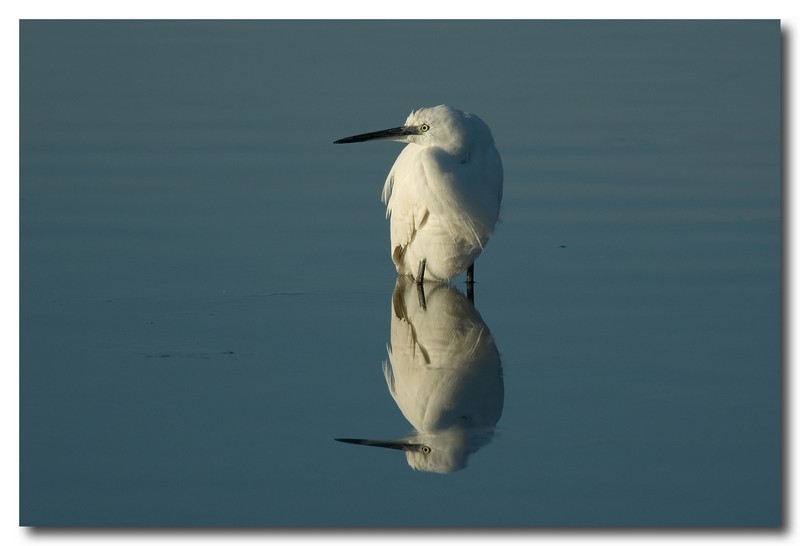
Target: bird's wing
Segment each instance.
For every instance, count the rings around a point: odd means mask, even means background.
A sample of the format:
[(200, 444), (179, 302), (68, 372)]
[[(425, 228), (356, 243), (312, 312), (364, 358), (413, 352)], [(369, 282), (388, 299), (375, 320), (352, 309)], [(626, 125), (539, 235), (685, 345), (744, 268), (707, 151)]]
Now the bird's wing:
[(461, 163), (454, 157), (435, 147), (425, 149), (420, 155), (420, 163), (423, 173), (418, 179), (423, 186), (427, 206), (431, 213), (447, 221), (442, 222), (453, 238), (469, 238), (476, 247), (482, 247), (487, 238), (485, 234), (490, 232), (496, 218), (496, 211), (487, 210), (487, 196), (490, 202), (496, 200), (490, 197), (484, 175), (471, 164)]
[(425, 223), (429, 216), (429, 205), (431, 201), (427, 186), (424, 181), (425, 174), (419, 155), (424, 152), (424, 148), (410, 144), (405, 147), (396, 160), (388, 176), (383, 189), (382, 200), (387, 206), (387, 217), (391, 217), (390, 231), (393, 253), (393, 259), (397, 265), (401, 262), (404, 250), (414, 239), (416, 233)]

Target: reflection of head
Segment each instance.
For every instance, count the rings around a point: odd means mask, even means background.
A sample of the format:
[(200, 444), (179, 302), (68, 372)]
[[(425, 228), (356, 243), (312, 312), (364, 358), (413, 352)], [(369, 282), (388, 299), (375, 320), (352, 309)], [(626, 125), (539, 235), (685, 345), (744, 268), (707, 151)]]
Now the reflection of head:
[(491, 441), (494, 432), (493, 428), (474, 429), (462, 428), (454, 428), (453, 430), (440, 432), (433, 434), (416, 436), (410, 439), (415, 442), (423, 442), (430, 447), (430, 452), (410, 451), (406, 452), (406, 458), (409, 465), (415, 470), (439, 473), (449, 473), (460, 470), (466, 467), (469, 456)]
[(437, 447), (426, 454), (418, 452), (406, 452), (406, 457), (408, 465), (415, 470), (422, 471), (440, 473), (448, 473), (463, 469), (467, 466), (467, 458), (470, 453), (465, 450), (462, 442), (448, 446)]
[(400, 277), (394, 292), (389, 360), (384, 363), (384, 373), (391, 395), (407, 420), (414, 426), (417, 434), (409, 440), (430, 446), (430, 452), (408, 451), (407, 458), (409, 465), (418, 470), (441, 472), (451, 472), (465, 467), (469, 455), (490, 441), (496, 424), (502, 413), (504, 393), (499, 354), (490, 331), (472, 304), (456, 288), (443, 284), (426, 285), (423, 304), (416, 285)]

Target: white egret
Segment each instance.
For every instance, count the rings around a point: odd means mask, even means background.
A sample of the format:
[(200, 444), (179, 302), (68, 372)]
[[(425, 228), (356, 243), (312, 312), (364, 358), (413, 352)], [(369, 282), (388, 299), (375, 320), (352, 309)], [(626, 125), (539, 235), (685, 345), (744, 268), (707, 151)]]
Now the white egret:
[(503, 172), (502, 163), (489, 128), (478, 116), (444, 105), (411, 111), (404, 126), (342, 138), (334, 143), (350, 143), (381, 139), (408, 143), (394, 163), (383, 188), (382, 200), (387, 206), (387, 216), (390, 220), (391, 256), (399, 275), (412, 276), (419, 284), (425, 280), (448, 281), (467, 269), (467, 283), (472, 284), (474, 277), (474, 261), (479, 256), (492, 233), (498, 218), (503, 188)]
[(383, 369), (388, 389), (398, 407), (415, 430), (415, 435), (393, 440), (337, 439), (347, 443), (404, 450), (409, 465), (416, 470), (447, 473), (466, 467), (469, 456), (491, 441), (504, 404), (504, 388), (500, 356), (491, 332), (472, 303), (454, 287), (446, 284), (429, 285), (425, 305), (418, 292), (426, 290), (405, 276), (399, 276), (393, 293), (391, 323), (391, 342)]

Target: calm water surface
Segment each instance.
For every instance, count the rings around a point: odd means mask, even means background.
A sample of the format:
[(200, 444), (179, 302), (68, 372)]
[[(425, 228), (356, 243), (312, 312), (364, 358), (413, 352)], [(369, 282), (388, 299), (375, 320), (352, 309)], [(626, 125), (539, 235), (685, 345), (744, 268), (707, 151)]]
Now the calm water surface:
[[(80, 22), (24, 21), (21, 26), (21, 477), (22, 525), (429, 526), (775, 526), (781, 522), (781, 331), (780, 28), (778, 22)], [(463, 280), (426, 289), (424, 309), (416, 290), (396, 284), (380, 190), (400, 144), (331, 145), (337, 137), (400, 125), (411, 109), (444, 102), (477, 113), (491, 126), (506, 169), (502, 222), (476, 267), (474, 305), (465, 297)], [(412, 439), (433, 449), (429, 455), (334, 442), (334, 438)], [(410, 328), (437, 368), (420, 367)], [(400, 33), (426, 36), (401, 45), (378, 38)]]

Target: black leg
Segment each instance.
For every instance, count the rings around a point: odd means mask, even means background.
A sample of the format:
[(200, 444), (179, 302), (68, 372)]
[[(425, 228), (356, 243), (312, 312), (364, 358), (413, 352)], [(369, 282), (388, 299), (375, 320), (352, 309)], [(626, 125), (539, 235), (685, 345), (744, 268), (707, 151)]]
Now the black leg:
[(426, 301), (424, 289), (424, 283), (419, 282), (416, 285), (418, 297), (418, 301), (419, 305), (422, 310), (426, 310)]
[(426, 263), (426, 259), (424, 259), (420, 261), (419, 265), (418, 274), (416, 280), (417, 284), (422, 284), (424, 281), (424, 275)]
[(474, 263), (467, 268), (466, 284), (466, 288), (467, 296), (468, 300), (474, 304)]

